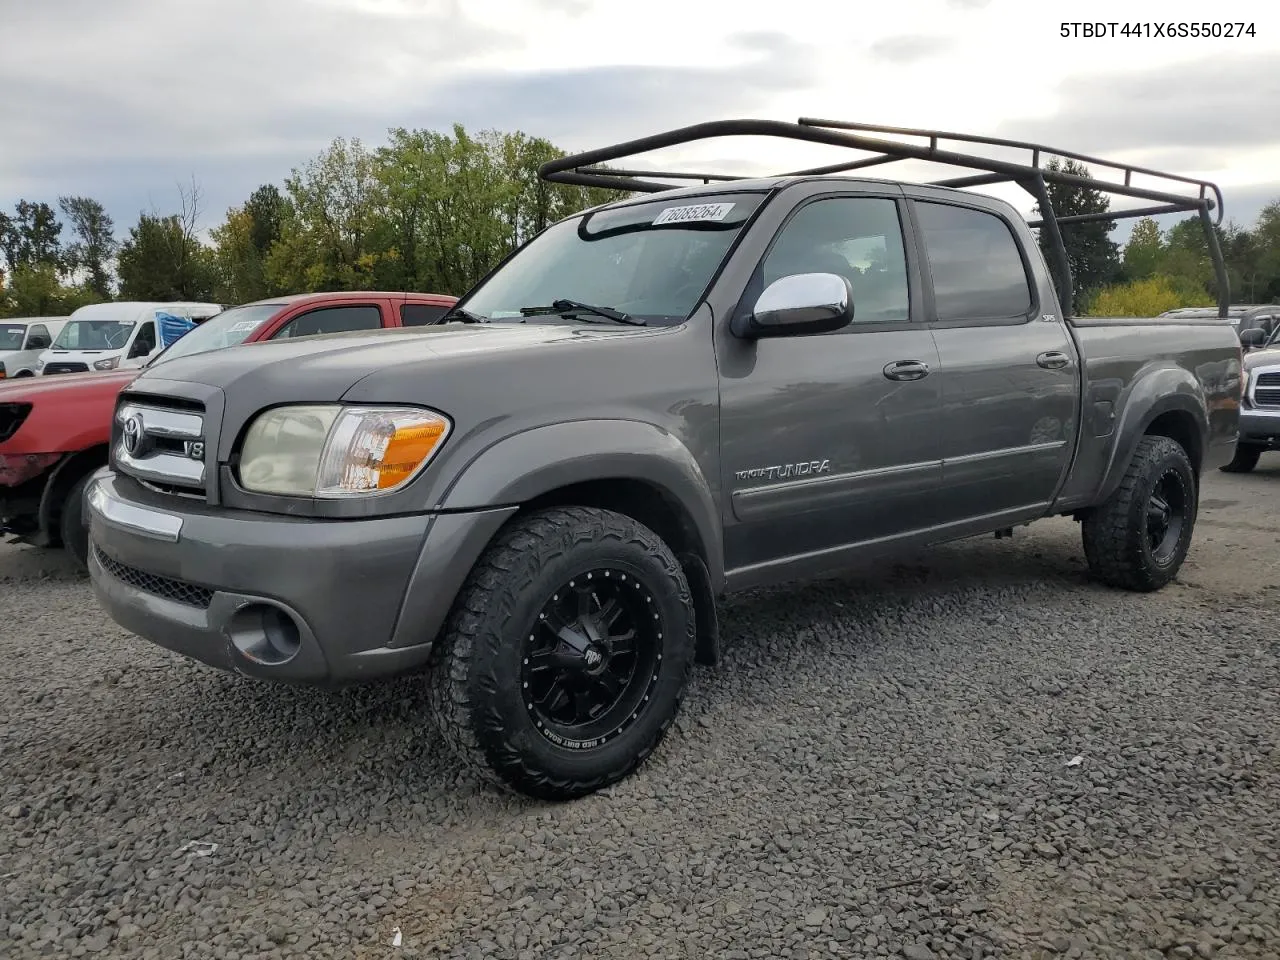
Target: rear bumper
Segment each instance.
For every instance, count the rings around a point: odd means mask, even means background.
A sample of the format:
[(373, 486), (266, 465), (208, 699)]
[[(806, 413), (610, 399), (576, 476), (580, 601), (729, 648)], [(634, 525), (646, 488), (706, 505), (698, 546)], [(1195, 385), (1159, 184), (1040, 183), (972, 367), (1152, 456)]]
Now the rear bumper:
[(107, 471), (97, 476), (86, 494), (91, 543), (89, 571), (97, 599), (116, 623), (157, 645), (222, 670), (259, 678), (311, 684), (350, 683), (411, 672), (425, 665), (463, 579), (493, 534), (515, 509), (349, 521), (328, 521), (212, 509), (198, 503), (177, 505)]

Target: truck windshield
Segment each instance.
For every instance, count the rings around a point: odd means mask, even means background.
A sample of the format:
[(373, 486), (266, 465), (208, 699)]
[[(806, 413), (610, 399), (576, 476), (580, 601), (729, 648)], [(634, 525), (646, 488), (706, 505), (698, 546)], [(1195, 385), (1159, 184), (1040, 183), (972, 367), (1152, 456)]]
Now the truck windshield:
[(264, 323), (282, 310), (283, 304), (253, 304), (228, 309), (203, 322), (174, 342), (151, 362), (150, 366), (176, 358), (236, 346), (245, 340)]
[(56, 350), (121, 350), (128, 342), (131, 333), (136, 323), (132, 320), (75, 320), (67, 323), (53, 342), (52, 348)]
[(593, 212), (556, 224), (530, 242), (465, 300), (463, 307), (470, 314), (493, 321), (511, 320), (537, 322), (535, 317), (524, 318), (520, 310), (570, 300), (619, 311), (650, 324), (677, 323), (687, 320), (749, 217), (764, 199), (764, 194), (736, 193), (663, 199)]
[(21, 325), (0, 323), (0, 351), (16, 351), (21, 349), (24, 340), (25, 326)]

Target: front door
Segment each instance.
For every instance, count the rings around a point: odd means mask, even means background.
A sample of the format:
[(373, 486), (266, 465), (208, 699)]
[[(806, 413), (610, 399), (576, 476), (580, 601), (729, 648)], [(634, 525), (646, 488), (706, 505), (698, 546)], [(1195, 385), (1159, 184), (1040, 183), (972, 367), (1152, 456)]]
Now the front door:
[(768, 283), (790, 274), (832, 271), (851, 280), (855, 318), (850, 326), (830, 334), (749, 340), (735, 338), (722, 328), (717, 344), (721, 381), (721, 441), (726, 563), (731, 578), (750, 581), (781, 562), (810, 570), (839, 563), (854, 551), (849, 548), (933, 525), (939, 481), (940, 397), (937, 349), (912, 297), (913, 257), (904, 241), (902, 195), (886, 191), (881, 195), (825, 196), (800, 204), (786, 219), (753, 275), (741, 308), (748, 309)]
[(1038, 251), (1023, 248), (1009, 223), (996, 213), (938, 201), (913, 200), (915, 219), (923, 244), (934, 301), (934, 333), (942, 361), (943, 439), (943, 484), (948, 521), (958, 523), (1015, 514), (1037, 515), (1053, 498), (1072, 457), (1079, 397), (1077, 349), (1051, 299), (1051, 288), (1037, 289), (1026, 266)]

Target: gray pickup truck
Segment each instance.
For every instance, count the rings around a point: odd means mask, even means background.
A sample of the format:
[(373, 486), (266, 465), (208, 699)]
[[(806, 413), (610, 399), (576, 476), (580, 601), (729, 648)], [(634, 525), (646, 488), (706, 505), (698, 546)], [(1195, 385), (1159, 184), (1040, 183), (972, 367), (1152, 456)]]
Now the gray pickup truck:
[[(1233, 460), (1222, 468), (1225, 472), (1244, 473), (1252, 471), (1257, 465), (1262, 453), (1280, 450), (1280, 325), (1271, 327), (1269, 334), (1259, 327), (1252, 327), (1239, 334), (1246, 351), (1243, 362), (1243, 385), (1242, 407), (1239, 418), (1239, 436)], [(1280, 314), (1280, 307), (1272, 307), (1276, 312)]]
[[(541, 172), (548, 181), (614, 186), (628, 196), (554, 224), (497, 266), (433, 327), (269, 343), (175, 360), (143, 373), (119, 395), (110, 461), (87, 492), (93, 588), (111, 617), (130, 631), (190, 658), (250, 677), (322, 685), (425, 671), (444, 740), (495, 783), (541, 798), (582, 796), (632, 773), (658, 745), (677, 712), (692, 665), (718, 660), (717, 598), (728, 592), (826, 574), (877, 557), (1065, 515), (1081, 521), (1088, 565), (1101, 583), (1145, 592), (1173, 579), (1193, 539), (1200, 473), (1232, 459), (1239, 415), (1241, 346), (1227, 321), (1067, 318), (1071, 281), (1046, 182), (1091, 183), (1037, 164), (1001, 163), (941, 149), (934, 131), (927, 146), (883, 137), (919, 131), (725, 120), (551, 162)], [(679, 174), (649, 174), (598, 165), (646, 149), (741, 132), (850, 147), (859, 156), (924, 159), (986, 171), (933, 185), (862, 179), (846, 174), (867, 159), (762, 179), (692, 174), (701, 184), (674, 189)], [(1039, 199), (1057, 270), (1047, 268), (1029, 224), (1010, 204), (962, 188), (1001, 179), (1021, 184)], [(1212, 184), (1194, 184), (1199, 195), (1106, 185), (1169, 210), (1198, 210), (1209, 228)]]

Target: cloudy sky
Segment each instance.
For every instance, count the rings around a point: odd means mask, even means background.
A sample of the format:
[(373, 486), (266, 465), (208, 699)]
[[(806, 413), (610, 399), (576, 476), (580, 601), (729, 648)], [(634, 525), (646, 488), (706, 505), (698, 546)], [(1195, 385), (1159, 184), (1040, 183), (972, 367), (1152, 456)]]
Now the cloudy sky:
[[(1130, 23), (1195, 21), (1215, 16), (1256, 24), (1256, 36), (1233, 39), (1162, 38), (1063, 39), (1059, 19), (1116, 21), (1115, 4), (1093, 0), (1051, 5), (1021, 0), (897, 0), (891, 4), (824, 0), (743, 0), (731, 5), (699, 0), (110, 0), (0, 0), (0, 205), (81, 193), (102, 200), (122, 231), (144, 210), (172, 211), (179, 182), (197, 178), (204, 192), (206, 228), (263, 182), (277, 182), (339, 135), (378, 144), (391, 126), (519, 129), (549, 138), (565, 149), (584, 149), (689, 123), (733, 117), (792, 119), (802, 115), (958, 130), (1031, 140), (1216, 180), (1224, 188), (1228, 218), (1249, 225), (1280, 185), (1280, 17), (1261, 2), (1192, 3), (1181, 0), (1131, 0), (1123, 5)], [(653, 159), (758, 174), (830, 160), (823, 148), (788, 149), (766, 142), (722, 139), (694, 151), (672, 151)]]

